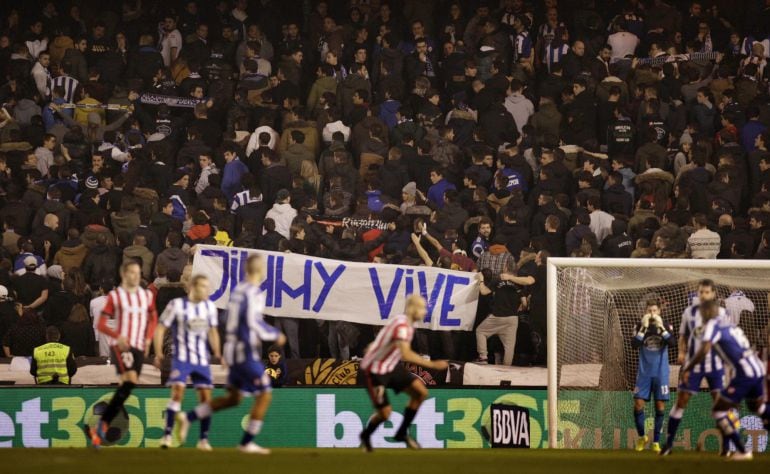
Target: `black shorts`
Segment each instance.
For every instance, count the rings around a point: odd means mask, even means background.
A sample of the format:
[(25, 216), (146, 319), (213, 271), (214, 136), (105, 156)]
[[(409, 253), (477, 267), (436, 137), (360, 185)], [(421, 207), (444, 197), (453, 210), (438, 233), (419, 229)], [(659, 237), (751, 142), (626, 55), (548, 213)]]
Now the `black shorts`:
[(363, 377), (367, 390), (375, 408), (382, 408), (390, 405), (386, 390), (388, 388), (392, 389), (397, 393), (399, 393), (411, 385), (416, 376), (406, 370), (400, 363), (392, 372), (385, 374), (374, 374), (368, 371), (363, 371)]
[(128, 351), (121, 352), (118, 346), (113, 346), (112, 349), (113, 356), (115, 360), (113, 362), (116, 368), (117, 375), (121, 375), (130, 371), (135, 371), (137, 376), (141, 374), (142, 366), (144, 362), (144, 351), (132, 347)]

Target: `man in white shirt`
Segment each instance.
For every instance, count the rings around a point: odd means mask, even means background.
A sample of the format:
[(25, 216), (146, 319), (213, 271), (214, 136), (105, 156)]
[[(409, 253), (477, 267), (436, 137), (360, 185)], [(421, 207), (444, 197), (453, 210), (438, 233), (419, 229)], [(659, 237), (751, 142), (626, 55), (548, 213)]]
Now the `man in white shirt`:
[(600, 209), (600, 198), (597, 196), (590, 196), (587, 201), (586, 207), (590, 215), (590, 222), (589, 226), (592, 232), (596, 235), (598, 244), (601, 244), (605, 238), (611, 234), (612, 230), (612, 223), (615, 219), (612, 215)]
[[(108, 282), (104, 282), (100, 285), (99, 292), (99, 296), (91, 300), (89, 309), (93, 324), (96, 339), (98, 343), (100, 357), (110, 357), (111, 351), (111, 342), (109, 337), (99, 332), (97, 329), (101, 315), (107, 301), (107, 295), (112, 289), (112, 284)], [(109, 320), (108, 324), (114, 329), (117, 323), (113, 320)]]
[(630, 55), (633, 56), (635, 51), (639, 44), (639, 38), (632, 33), (625, 30), (624, 20), (616, 23), (615, 32), (609, 36), (607, 42), (612, 48), (612, 54), (610, 62), (613, 63), (625, 58)]
[(176, 28), (176, 19), (171, 16), (166, 16), (161, 26), (160, 32), (161, 38), (160, 45), (161, 53), (165, 66), (168, 67), (174, 62), (179, 55), (182, 47), (182, 38), (181, 34)]
[(50, 59), (50, 55), (46, 50), (38, 55), (38, 60), (32, 68), (31, 73), (40, 96), (46, 101), (51, 97), (51, 87), (52, 81), (49, 69)]

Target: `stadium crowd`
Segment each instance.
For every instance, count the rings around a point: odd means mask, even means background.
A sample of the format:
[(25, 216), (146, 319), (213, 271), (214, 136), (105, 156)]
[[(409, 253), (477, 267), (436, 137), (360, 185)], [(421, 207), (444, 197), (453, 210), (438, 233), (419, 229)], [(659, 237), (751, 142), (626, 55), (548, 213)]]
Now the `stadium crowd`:
[[(0, 335), (6, 356), (27, 355), (45, 340), (46, 326), (55, 325), (76, 356), (106, 354), (106, 344), (95, 350), (93, 316), (99, 314), (123, 260), (139, 259), (146, 284), (156, 293), (159, 312), (170, 299), (182, 295), (195, 245), (205, 243), (290, 252), (353, 261), (436, 266), (484, 274), (476, 334), (419, 331), (415, 346), (420, 353), (458, 360), (487, 360), (487, 338), (497, 334), (501, 342), (488, 350), (506, 364), (544, 362), (545, 262), (549, 256), (766, 259), (770, 254), (770, 115), (767, 62), (770, 51), (770, 1), (680, 1), (506, 0), (190, 1), (4, 2), (0, 9), (0, 213), (3, 227), (0, 266)], [(277, 318), (276, 323), (288, 337), (287, 357), (355, 357), (372, 340), (375, 329), (349, 323)]]

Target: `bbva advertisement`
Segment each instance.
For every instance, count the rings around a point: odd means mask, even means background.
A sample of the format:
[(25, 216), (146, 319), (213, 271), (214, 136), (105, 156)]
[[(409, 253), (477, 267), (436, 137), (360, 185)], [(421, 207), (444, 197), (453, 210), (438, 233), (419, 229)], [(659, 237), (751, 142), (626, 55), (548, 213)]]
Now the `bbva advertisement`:
[[(518, 442), (533, 448), (547, 447), (546, 390), (464, 389), (431, 389), (429, 397), (422, 406), (412, 428), (412, 434), (424, 448), (489, 448), (489, 435), (493, 432), (490, 409), (493, 404), (515, 405), (527, 409), (530, 417), (529, 424), (512, 417), (516, 424), (508, 427)], [(268, 447), (358, 447), (358, 435), (372, 411), (366, 390), (358, 388), (286, 388), (274, 390), (273, 403), (257, 441)], [(112, 393), (108, 388), (38, 388), (12, 388), (0, 390), (0, 447), (84, 447), (88, 445), (81, 425), (93, 421)], [(631, 393), (625, 392), (563, 391), (559, 401), (559, 440), (562, 447), (594, 449), (631, 449), (637, 436), (633, 427)], [(125, 414), (115, 420), (115, 447), (157, 447), (163, 432), (164, 412), (168, 399), (168, 390), (160, 388), (139, 388), (127, 401)], [(690, 450), (699, 447), (716, 451), (720, 439), (710, 416), (711, 398), (703, 392), (692, 399), (688, 408), (675, 446)], [(210, 435), (213, 447), (234, 447), (239, 441), (249, 407), (245, 400), (241, 406), (214, 414)], [(392, 439), (401, 421), (406, 398), (401, 394), (392, 398), (394, 409), (391, 419), (380, 427), (372, 439), (376, 447), (402, 447)], [(758, 417), (743, 412), (741, 420), (750, 447), (762, 453), (767, 449), (767, 436)], [(183, 408), (192, 409), (196, 403), (194, 393), (188, 393)], [(187, 443), (191, 448), (197, 441), (197, 426), (193, 425)]]

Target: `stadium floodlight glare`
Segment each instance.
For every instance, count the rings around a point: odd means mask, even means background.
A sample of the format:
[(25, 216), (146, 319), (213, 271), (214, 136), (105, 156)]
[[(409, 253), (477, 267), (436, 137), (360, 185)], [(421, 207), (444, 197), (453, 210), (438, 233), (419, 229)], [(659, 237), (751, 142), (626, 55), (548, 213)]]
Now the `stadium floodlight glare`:
[[(549, 258), (547, 262), (548, 398), (547, 406), (548, 446), (556, 449), (564, 443), (559, 438), (560, 419), (558, 402), (560, 391), (576, 389), (594, 391), (596, 396), (587, 401), (581, 412), (596, 419), (612, 420), (624, 416), (630, 417), (631, 396), (638, 359), (630, 344), (630, 337), (643, 312), (646, 299), (657, 298), (661, 303), (664, 320), (678, 330), (682, 312), (692, 302), (699, 280), (710, 279), (716, 283), (718, 297), (727, 308), (729, 317), (742, 328), (755, 348), (759, 349), (767, 346), (768, 304), (770, 297), (770, 261), (764, 260), (632, 259), (588, 258)], [(629, 391), (628, 404), (618, 406), (602, 394), (613, 391)], [(673, 380), (678, 374), (676, 367), (676, 350), (670, 350)]]

